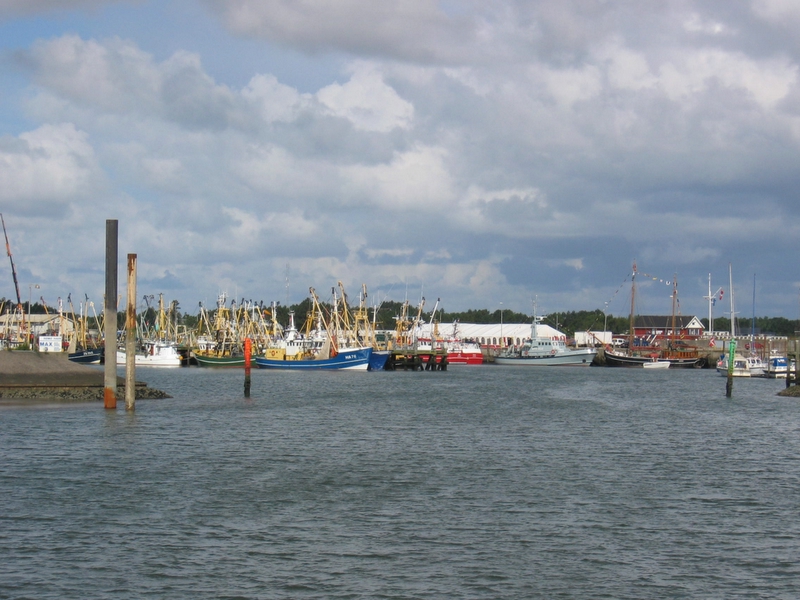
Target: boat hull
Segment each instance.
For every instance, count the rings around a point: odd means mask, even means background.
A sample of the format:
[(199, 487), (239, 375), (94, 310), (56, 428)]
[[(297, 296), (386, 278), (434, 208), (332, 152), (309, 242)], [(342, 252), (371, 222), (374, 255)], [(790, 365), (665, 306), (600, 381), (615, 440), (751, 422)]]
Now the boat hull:
[(245, 358), (242, 356), (224, 356), (220, 357), (212, 356), (207, 356), (198, 354), (194, 354), (194, 357), (198, 365), (202, 367), (235, 368), (243, 368), (245, 365)]
[(447, 360), (448, 365), (483, 365), (483, 357), (482, 353), (449, 352), (448, 351)]
[(784, 357), (771, 357), (767, 362), (765, 372), (766, 376), (772, 378), (787, 378), (788, 372), (788, 360)]
[[(630, 356), (619, 354), (606, 350), (604, 354), (606, 366), (617, 367), (628, 367), (641, 368), (650, 363), (654, 362), (653, 357), (645, 356)], [(682, 358), (662, 358), (657, 360), (662, 361), (669, 361), (669, 368), (693, 368), (697, 366), (699, 362), (699, 357), (684, 357)]]
[(495, 364), (507, 366), (528, 366), (532, 367), (541, 366), (589, 366), (592, 362), (597, 351), (593, 349), (588, 348), (584, 349), (569, 350), (565, 352), (554, 355), (528, 356), (499, 356), (495, 358)]
[(662, 369), (671, 368), (671, 363), (667, 360), (657, 360), (642, 364), (644, 369)]
[[(135, 358), (134, 362), (135, 366), (179, 367), (183, 365), (183, 357), (176, 351), (163, 351), (159, 353), (149, 354), (135, 354)], [(117, 365), (126, 365), (126, 353), (123, 351), (117, 351), (116, 359)]]
[(382, 350), (379, 351), (373, 350), (370, 356), (368, 364), (368, 371), (379, 371), (384, 370), (391, 353), (390, 351)]
[(91, 349), (70, 353), (68, 357), (70, 361), (81, 364), (99, 364), (103, 356), (103, 351), (102, 347), (97, 349)]
[(367, 347), (345, 350), (341, 350), (335, 357), (327, 359), (305, 360), (283, 360), (269, 359), (262, 357), (256, 357), (255, 362), (258, 367), (264, 369), (307, 370), (367, 370), (372, 352), (372, 348)]

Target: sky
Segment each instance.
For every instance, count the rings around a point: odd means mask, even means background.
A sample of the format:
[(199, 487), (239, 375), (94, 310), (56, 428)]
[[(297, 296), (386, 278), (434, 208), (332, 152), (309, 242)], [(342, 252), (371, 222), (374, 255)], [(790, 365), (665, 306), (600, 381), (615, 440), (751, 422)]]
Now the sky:
[[(538, 314), (598, 309), (617, 316), (629, 314), (632, 264), (637, 263), (637, 313), (670, 314), (671, 281), (677, 277), (680, 313), (707, 317), (709, 288), (726, 290), (713, 309), (714, 318), (730, 315), (730, 266), (737, 315), (800, 317), (800, 3), (793, 0), (405, 0), (397, 4), (364, 0), (0, 0), (0, 201), (23, 300), (89, 299), (103, 306), (106, 219), (119, 220), (120, 294), (124, 299), (126, 254), (137, 254), (137, 295), (178, 300), (183, 311), (195, 312), (199, 302), (212, 308), (218, 296), (294, 304), (303, 300), (313, 286), (323, 301), (340, 280), (353, 300), (366, 283), (370, 304), (387, 300), (436, 303), (448, 311), (486, 308), (531, 313), (534, 298)], [(15, 298), (10, 262), (5, 256), (0, 264), (0, 297)]]

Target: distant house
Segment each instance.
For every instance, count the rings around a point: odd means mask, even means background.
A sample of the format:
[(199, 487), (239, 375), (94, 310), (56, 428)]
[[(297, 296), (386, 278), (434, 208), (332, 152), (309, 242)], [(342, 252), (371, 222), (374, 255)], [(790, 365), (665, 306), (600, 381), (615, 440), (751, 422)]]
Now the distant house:
[(65, 336), (70, 336), (74, 329), (74, 323), (68, 317), (60, 318), (58, 314), (42, 314), (22, 315), (18, 313), (6, 313), (0, 316), (0, 338), (9, 339), (18, 337), (21, 328), (24, 336), (25, 330), (35, 337), (42, 335), (55, 335), (60, 333)]
[[(672, 338), (673, 316), (666, 316), (639, 315), (634, 318), (634, 337), (652, 340)], [(695, 316), (676, 316), (674, 337), (678, 339), (689, 340), (696, 340), (704, 334), (705, 329), (701, 321)]]

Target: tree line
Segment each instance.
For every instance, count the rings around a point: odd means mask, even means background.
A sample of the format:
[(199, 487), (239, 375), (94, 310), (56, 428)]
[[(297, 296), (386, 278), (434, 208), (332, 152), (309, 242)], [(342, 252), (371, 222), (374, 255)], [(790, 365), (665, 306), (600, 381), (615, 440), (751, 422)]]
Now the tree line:
[[(610, 331), (616, 334), (627, 334), (629, 327), (629, 316), (605, 315), (600, 309), (591, 311), (576, 311), (554, 312), (544, 316), (542, 322), (563, 332), (570, 337), (581, 331)], [(533, 316), (507, 309), (471, 309), (464, 311), (448, 311), (439, 307), (434, 317), (436, 321), (443, 323), (459, 322), (481, 324), (530, 323)], [(800, 320), (791, 320), (784, 317), (737, 318), (736, 329), (737, 335), (748, 335), (752, 330), (756, 335), (769, 334), (784, 336), (796, 336), (800, 331)], [(376, 310), (370, 307), (370, 317), (375, 319), (377, 329), (395, 329), (397, 319), (402, 313), (404, 302), (385, 301)], [(311, 300), (307, 298), (300, 302), (287, 306), (277, 304), (275, 314), (279, 323), (287, 326), (290, 312), (295, 314), (295, 325), (300, 329), (311, 307)], [(190, 329), (198, 325), (200, 313), (181, 312), (177, 300), (167, 305), (172, 307), (174, 320)], [(55, 309), (37, 302), (23, 302), (22, 307), (25, 314), (53, 314)], [(714, 331), (730, 332), (730, 318), (720, 317), (714, 320)], [(3, 313), (15, 311), (16, 303), (4, 298), (0, 298)], [(433, 305), (425, 304), (420, 318), (426, 323), (430, 321)], [(419, 305), (408, 305), (406, 318), (413, 320), (419, 312)], [(158, 312), (152, 307), (142, 310), (145, 320), (154, 320)], [(271, 304), (259, 302), (259, 308), (264, 311), (272, 311)], [(119, 326), (124, 325), (124, 312), (120, 311), (118, 315)], [(701, 318), (704, 327), (708, 330), (708, 318)]]

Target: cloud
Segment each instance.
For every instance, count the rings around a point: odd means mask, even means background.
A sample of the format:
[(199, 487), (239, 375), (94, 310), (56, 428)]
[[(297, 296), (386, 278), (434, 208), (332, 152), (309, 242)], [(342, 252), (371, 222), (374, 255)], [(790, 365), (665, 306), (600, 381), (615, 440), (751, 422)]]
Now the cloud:
[(44, 125), (35, 130), (21, 134), (18, 138), (0, 138), (0, 204), (7, 206), (15, 202), (30, 214), (50, 214), (51, 218), (62, 215), (66, 205), (83, 195), (93, 193), (103, 182), (93, 149), (85, 132), (78, 131), (72, 124)]
[[(770, 38), (792, 18), (791, 4), (759, 3), (737, 7), (702, 1), (641, 6), (595, 1), (448, 3), (418, 0), (399, 4), (222, 0), (205, 2), (239, 40), (217, 31), (209, 43), (197, 32), (158, 45), (132, 27), (124, 32), (98, 30), (98, 38), (38, 36), (18, 57), (19, 75), (30, 87), (17, 96), (28, 125), (0, 141), (0, 202), (23, 217), (20, 199), (56, 205), (80, 237), (94, 236), (108, 213), (120, 217), (126, 247), (139, 250), (146, 280), (180, 290), (186, 307), (226, 286), (258, 290), (262, 298), (283, 297), (284, 271), (289, 262), (298, 291), (343, 280), (349, 289), (364, 283), (383, 291), (405, 282), (435, 290), (449, 310), (501, 301), (510, 308), (526, 309), (533, 289), (561, 302), (576, 303), (607, 295), (637, 256), (656, 272), (709, 269), (732, 258), (764, 265), (763, 239), (769, 239), (779, 258), (796, 251), (794, 216), (800, 136), (800, 92), (797, 53)], [(298, 52), (325, 57), (312, 85), (291, 70)], [(236, 80), (216, 58), (220, 43), (229, 55), (240, 49), (251, 71)], [(39, 272), (57, 278), (71, 267), (58, 256), (52, 263), (37, 258)], [(158, 34), (161, 41), (182, 30), (177, 22)], [(151, 5), (142, 4), (141, 19), (152, 18)], [(92, 261), (102, 254), (102, 244), (93, 244)]]
[(93, 8), (105, 5), (121, 3), (139, 3), (143, 0), (3, 0), (0, 4), (0, 19), (45, 13), (58, 12), (65, 12), (77, 9), (89, 8)]
[(357, 129), (386, 133), (395, 128), (408, 128), (413, 117), (413, 105), (401, 98), (394, 89), (385, 84), (380, 72), (372, 66), (362, 63), (354, 65), (353, 76), (343, 85), (334, 83), (318, 91), (317, 97), (328, 113), (350, 120)]
[(341, 0), (334, 3), (323, 0), (305, 0), (298, 2), (284, 2), (280, 0), (223, 0), (209, 4), (221, 14), (227, 26), (236, 34), (259, 37), (314, 53), (334, 50), (369, 56), (394, 56), (426, 61), (434, 60), (459, 61), (459, 53), (476, 34), (476, 23), (468, 16), (446, 13), (435, 0), (410, 0), (392, 3), (363, 0)]
[(367, 202), (390, 212), (416, 210), (442, 214), (450, 209), (455, 198), (455, 192), (446, 161), (446, 152), (440, 148), (420, 146), (408, 151), (396, 153), (390, 162), (376, 165), (363, 164), (344, 166), (341, 171), (347, 189), (352, 196), (368, 198)]
[(752, 7), (755, 14), (759, 17), (778, 27), (790, 27), (800, 23), (800, 5), (792, 0), (753, 0)]

